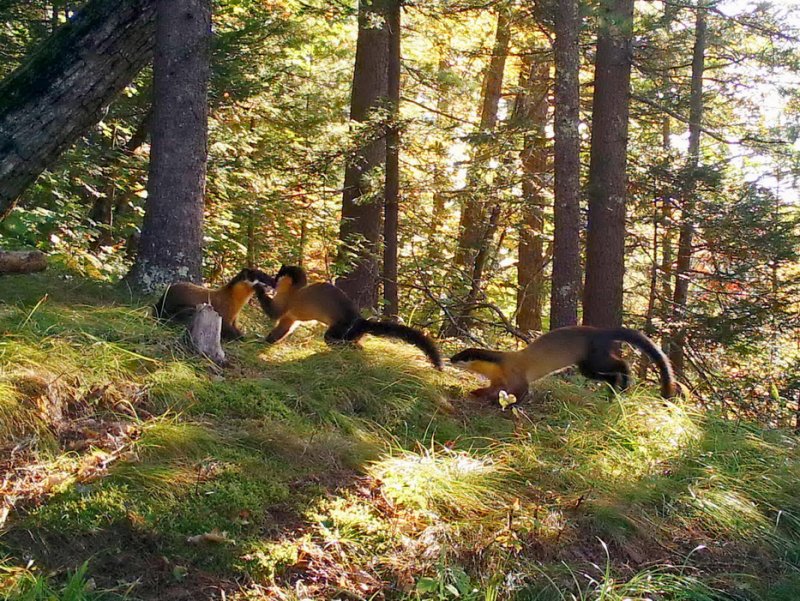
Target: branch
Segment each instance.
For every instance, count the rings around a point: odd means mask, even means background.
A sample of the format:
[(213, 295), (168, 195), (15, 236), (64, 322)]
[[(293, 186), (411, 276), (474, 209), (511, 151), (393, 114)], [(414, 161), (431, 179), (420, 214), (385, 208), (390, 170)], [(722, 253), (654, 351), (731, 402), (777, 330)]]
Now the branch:
[[(788, 143), (784, 140), (765, 140), (749, 135), (737, 140), (731, 139), (727, 139), (717, 132), (701, 126), (701, 131), (716, 140), (725, 144), (740, 145), (746, 145), (746, 142), (752, 142), (767, 145), (773, 145), (777, 144), (784, 145)], [(667, 114), (683, 123), (689, 124), (689, 119), (677, 112), (645, 97), (640, 95), (633, 94), (632, 98)]]
[(443, 116), (452, 120), (458, 121), (472, 126), (477, 128), (478, 124), (469, 120), (447, 113), (438, 110), (423, 104), (407, 97), (403, 96), (400, 100), (413, 104), (422, 108), (429, 112)]

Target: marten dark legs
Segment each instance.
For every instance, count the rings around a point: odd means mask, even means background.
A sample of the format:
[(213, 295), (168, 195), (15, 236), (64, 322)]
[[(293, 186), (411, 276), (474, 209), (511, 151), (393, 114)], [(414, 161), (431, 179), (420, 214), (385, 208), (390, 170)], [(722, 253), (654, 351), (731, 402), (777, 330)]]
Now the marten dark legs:
[(278, 342), (287, 336), (290, 332), (294, 322), (292, 318), (285, 316), (279, 320), (277, 324), (267, 336), (266, 341), (269, 343), (274, 343)]
[(470, 392), (470, 396), (474, 397), (483, 401), (495, 401), (499, 398), (499, 393), (502, 388), (499, 386), (492, 385), (492, 386), (476, 389)]
[(221, 327), (221, 335), (222, 339), (227, 340), (238, 340), (244, 337), (243, 333), (235, 326), (231, 324), (227, 324), (223, 319)]
[(581, 374), (590, 379), (604, 381), (608, 383), (617, 390), (623, 391), (628, 388), (630, 381), (630, 369), (627, 363), (612, 353), (607, 351), (597, 350), (591, 351), (587, 359), (577, 364)]
[(325, 342), (330, 346), (340, 346), (357, 344), (364, 334), (363, 329), (358, 327), (357, 321), (355, 322), (342, 321), (334, 324), (327, 329), (324, 335)]

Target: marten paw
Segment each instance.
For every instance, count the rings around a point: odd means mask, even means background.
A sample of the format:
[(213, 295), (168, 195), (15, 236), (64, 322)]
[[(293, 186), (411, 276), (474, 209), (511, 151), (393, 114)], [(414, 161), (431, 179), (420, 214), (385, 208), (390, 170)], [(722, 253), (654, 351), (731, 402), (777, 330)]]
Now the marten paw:
[(487, 387), (483, 388), (476, 389), (470, 392), (470, 396), (479, 400), (489, 402), (496, 401), (499, 397), (499, 389), (492, 387)]

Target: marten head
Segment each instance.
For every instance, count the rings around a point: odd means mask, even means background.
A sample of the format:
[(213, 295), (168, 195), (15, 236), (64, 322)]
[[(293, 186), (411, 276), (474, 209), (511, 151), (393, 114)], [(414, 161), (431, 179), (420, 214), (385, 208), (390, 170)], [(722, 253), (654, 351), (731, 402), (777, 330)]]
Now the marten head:
[(303, 268), (296, 266), (288, 266), (284, 265), (280, 269), (275, 279), (277, 283), (283, 278), (290, 278), (293, 287), (304, 287), (307, 283), (307, 276)]
[(226, 286), (231, 287), (241, 282), (245, 282), (252, 288), (259, 286), (274, 288), (276, 284), (276, 279), (262, 271), (255, 269), (245, 268), (240, 271)]

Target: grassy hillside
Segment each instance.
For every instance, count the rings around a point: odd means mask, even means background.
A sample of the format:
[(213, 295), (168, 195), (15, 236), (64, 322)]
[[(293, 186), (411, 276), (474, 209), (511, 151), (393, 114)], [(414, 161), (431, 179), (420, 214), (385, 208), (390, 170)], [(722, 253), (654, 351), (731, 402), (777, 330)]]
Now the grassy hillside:
[[(233, 366), (222, 370), (185, 353), (179, 331), (162, 327), (113, 289), (63, 273), (0, 279), (0, 599), (426, 599), (612, 600), (633, 599), (737, 599), (792, 600), (800, 598), (800, 454), (791, 432), (769, 431), (703, 414), (687, 402), (665, 403), (647, 386), (621, 396), (580, 380), (549, 379), (539, 384), (533, 401), (518, 415), (463, 398), (476, 381), (457, 371), (434, 372), (414, 348), (369, 338), (361, 350), (328, 350), (315, 327), (298, 330), (288, 343), (268, 348), (254, 337), (227, 347)], [(268, 327), (253, 310), (245, 323), (251, 335)]]

